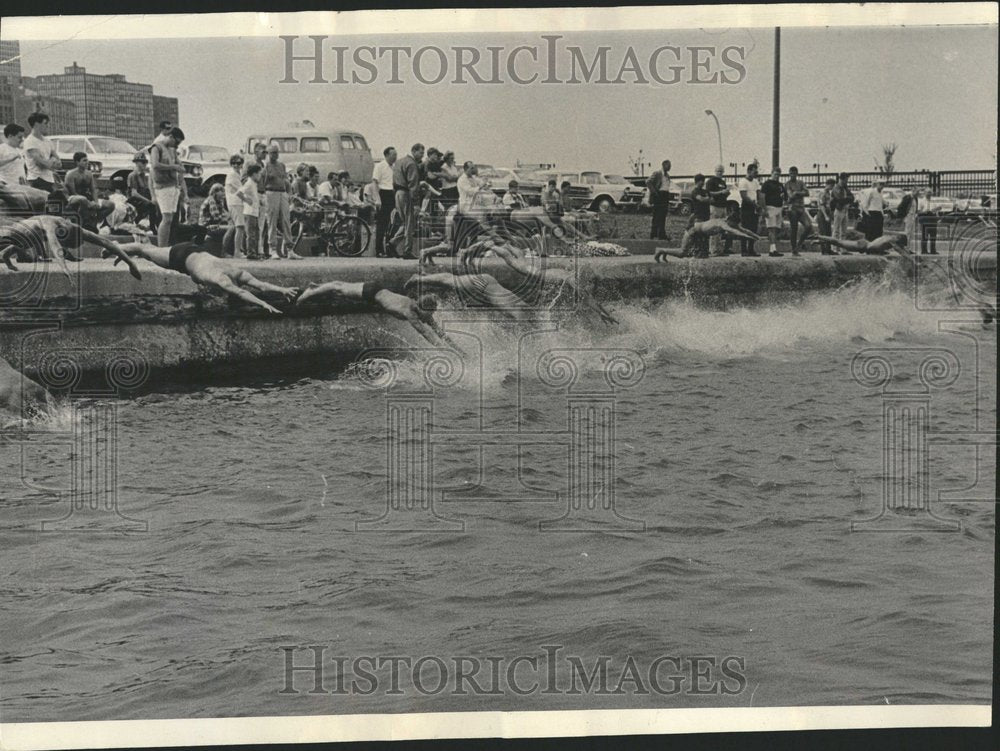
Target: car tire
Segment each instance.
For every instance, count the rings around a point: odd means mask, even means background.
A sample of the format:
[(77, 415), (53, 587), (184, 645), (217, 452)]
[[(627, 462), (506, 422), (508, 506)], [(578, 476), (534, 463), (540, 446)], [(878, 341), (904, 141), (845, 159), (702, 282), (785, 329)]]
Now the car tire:
[(615, 205), (614, 201), (610, 197), (604, 196), (593, 202), (591, 206), (591, 210), (601, 213), (609, 213), (614, 209)]

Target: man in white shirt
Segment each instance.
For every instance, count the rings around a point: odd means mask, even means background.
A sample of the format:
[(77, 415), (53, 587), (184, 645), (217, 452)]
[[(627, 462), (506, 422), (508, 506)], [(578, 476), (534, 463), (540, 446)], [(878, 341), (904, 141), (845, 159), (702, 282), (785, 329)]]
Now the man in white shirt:
[(869, 189), (862, 192), (859, 202), (863, 229), (866, 239), (872, 241), (882, 236), (884, 225), (884, 199), (882, 193), (884, 182), (880, 179), (875, 179)]
[(463, 165), (463, 174), (457, 179), (457, 186), (459, 194), (459, 213), (471, 213), (473, 207), (475, 203), (476, 194), (480, 191), (482, 184), (477, 176), (478, 171), (475, 165), (472, 161), (466, 161)]
[(527, 204), (525, 200), (518, 190), (518, 182), (515, 180), (510, 180), (508, 184), (508, 191), (505, 192), (502, 201), (504, 206), (511, 209), (516, 209), (527, 208)]
[(333, 172), (329, 172), (327, 178), (327, 180), (319, 184), (317, 188), (317, 199), (324, 203), (332, 202), (334, 198), (334, 184), (337, 180), (337, 173)]
[(390, 145), (383, 150), (384, 160), (374, 164), (373, 179), (377, 186), (380, 201), (376, 216), (376, 256), (381, 257), (385, 256), (385, 238), (391, 224), (392, 212), (395, 206), (395, 194), (393, 184), (393, 165), (397, 159), (397, 150)]
[(365, 185), (362, 196), (364, 205), (372, 207), (376, 213), (381, 207), (381, 200), (380, 189), (378, 181), (374, 177), (371, 181)]
[(61, 161), (56, 152), (55, 146), (46, 136), (49, 123), (49, 116), (40, 112), (35, 112), (28, 116), (28, 124), (31, 129), (30, 135), (24, 140), (23, 147), (25, 152), (28, 184), (38, 189), (51, 193), (56, 185), (56, 177), (54, 171), (61, 167)]
[[(752, 233), (756, 233), (759, 226), (759, 214), (762, 198), (758, 176), (758, 167), (756, 163), (751, 163), (747, 168), (747, 175), (739, 182), (738, 189), (741, 199), (740, 226)], [(741, 238), (741, 256), (759, 256), (754, 247), (754, 241), (751, 239)]]
[(24, 138), (24, 127), (11, 123), (4, 128), (4, 141), (0, 146), (0, 183), (5, 183), (9, 185), (26, 185), (25, 159), (21, 148)]

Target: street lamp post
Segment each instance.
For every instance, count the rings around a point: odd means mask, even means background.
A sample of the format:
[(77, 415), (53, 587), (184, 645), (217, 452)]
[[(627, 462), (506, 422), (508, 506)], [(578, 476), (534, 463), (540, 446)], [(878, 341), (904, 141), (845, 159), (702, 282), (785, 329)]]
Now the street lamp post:
[(820, 172), (821, 168), (825, 170), (828, 168), (828, 164), (822, 163), (815, 163), (811, 166), (816, 170), (817, 176), (817, 185), (819, 185), (821, 181), (820, 176)]
[(706, 109), (705, 114), (712, 117), (716, 123), (718, 141), (719, 155), (719, 163), (723, 164), (723, 154), (721, 134), (721, 128), (717, 115), (710, 109)]

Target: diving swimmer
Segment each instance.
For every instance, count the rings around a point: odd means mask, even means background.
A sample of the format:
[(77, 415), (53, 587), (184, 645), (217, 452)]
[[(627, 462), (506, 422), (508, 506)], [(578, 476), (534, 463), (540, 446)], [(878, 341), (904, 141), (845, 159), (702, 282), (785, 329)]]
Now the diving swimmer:
[(460, 252), (459, 264), (464, 268), (472, 268), (474, 259), (481, 253), (490, 250), (510, 267), (525, 276), (543, 283), (557, 282), (561, 288), (559, 293), (549, 306), (551, 308), (558, 300), (564, 288), (571, 289), (583, 306), (597, 313), (604, 323), (619, 323), (616, 319), (589, 293), (579, 287), (573, 273), (564, 269), (549, 267), (536, 268), (535, 264), (540, 261), (527, 258), (526, 251), (530, 250), (537, 256), (545, 256), (545, 241), (542, 235), (536, 234), (528, 238), (518, 238), (527, 244), (527, 248), (520, 248), (512, 242), (505, 242), (493, 233), (489, 241), (477, 242)]
[(655, 262), (662, 262), (668, 254), (678, 257), (685, 257), (690, 256), (696, 237), (710, 237), (716, 235), (756, 240), (761, 240), (765, 238), (741, 227), (731, 225), (724, 218), (713, 218), (692, 224), (685, 232), (682, 239), (680, 251), (662, 248), (658, 248), (654, 256)]
[(406, 282), (405, 287), (408, 291), (419, 285), (443, 288), (452, 291), (467, 291), (476, 298), (516, 321), (525, 321), (534, 317), (529, 306), (513, 292), (504, 287), (493, 277), (487, 274), (475, 274), (459, 275), (444, 272), (430, 274), (414, 275)]
[(395, 318), (406, 321), (427, 341), (436, 347), (445, 346), (458, 350), (457, 346), (453, 343), (433, 317), (433, 313), (437, 306), (437, 298), (432, 295), (426, 295), (418, 301), (391, 291), (372, 282), (351, 282), (332, 281), (321, 284), (310, 283), (296, 301), (296, 305), (318, 296), (330, 294), (338, 295), (348, 300), (366, 303), (377, 307)]
[(145, 243), (129, 243), (121, 245), (120, 249), (128, 256), (138, 256), (159, 266), (190, 276), (195, 283), (216, 288), (275, 314), (281, 314), (281, 311), (259, 298), (243, 286), (261, 292), (273, 292), (281, 295), (291, 303), (300, 294), (298, 289), (270, 284), (257, 279), (248, 272), (234, 265), (232, 261), (220, 259), (205, 250), (204, 246), (191, 242), (185, 242), (169, 247), (160, 247)]
[(870, 241), (863, 238), (855, 240), (839, 239), (831, 236), (815, 235), (808, 240), (812, 242), (824, 242), (841, 248), (849, 252), (855, 252), (871, 254), (886, 254), (892, 249), (901, 255), (908, 256), (913, 255), (906, 250), (907, 242), (906, 234), (887, 234)]
[(75, 250), (86, 240), (105, 249), (105, 256), (116, 255), (117, 261), (124, 261), (133, 277), (141, 280), (141, 275), (135, 263), (123, 252), (118, 244), (102, 236), (79, 227), (65, 218), (52, 215), (38, 215), (0, 226), (0, 259), (11, 271), (18, 271), (12, 258), (25, 250), (40, 250), (43, 260), (58, 260), (62, 262), (63, 272), (68, 276), (69, 272), (64, 262), (68, 260), (79, 261), (70, 251), (70, 247)]

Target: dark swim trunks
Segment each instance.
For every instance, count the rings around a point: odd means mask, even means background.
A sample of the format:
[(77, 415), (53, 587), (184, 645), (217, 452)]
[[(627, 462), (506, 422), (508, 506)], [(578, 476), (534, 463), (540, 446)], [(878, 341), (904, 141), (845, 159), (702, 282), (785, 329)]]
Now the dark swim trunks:
[(376, 294), (384, 289), (384, 288), (372, 282), (364, 282), (362, 290), (362, 300), (369, 304), (375, 304), (375, 298)]
[(172, 246), (169, 252), (169, 269), (188, 275), (186, 264), (188, 257), (195, 253), (205, 252), (205, 247), (192, 242), (184, 242)]

